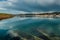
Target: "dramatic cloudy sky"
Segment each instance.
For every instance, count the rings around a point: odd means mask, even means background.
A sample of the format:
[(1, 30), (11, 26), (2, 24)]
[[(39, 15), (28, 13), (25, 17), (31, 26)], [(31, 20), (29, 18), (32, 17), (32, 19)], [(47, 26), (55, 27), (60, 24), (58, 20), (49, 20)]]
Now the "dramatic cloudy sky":
[(7, 12), (5, 11), (10, 12), (16, 12), (14, 13), (19, 12), (39, 12), (43, 11), (41, 12), (50, 11), (60, 11), (60, 0), (0, 0), (0, 9), (1, 11), (0, 12), (4, 12), (2, 11)]

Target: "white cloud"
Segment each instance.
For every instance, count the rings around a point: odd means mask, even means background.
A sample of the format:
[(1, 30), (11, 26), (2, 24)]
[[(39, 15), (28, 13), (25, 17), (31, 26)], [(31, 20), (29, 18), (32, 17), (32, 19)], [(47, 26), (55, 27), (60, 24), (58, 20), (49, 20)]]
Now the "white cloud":
[(12, 3), (11, 2), (7, 2), (9, 6), (12, 6)]
[(0, 10), (8, 10), (5, 8), (0, 8)]
[[(8, 2), (11, 2), (13, 4), (13, 3), (24, 3), (24, 2), (31, 5), (31, 4), (34, 4), (34, 5), (37, 4), (38, 5), (39, 4), (39, 5), (51, 5), (54, 4), (56, 2), (56, 0), (8, 0)], [(57, 0), (58, 1), (58, 0)]]
[(6, 1), (13, 2), (17, 2), (19, 0), (8, 0)]
[(47, 6), (54, 4), (55, 2), (55, 0), (40, 0), (40, 4), (38, 1), (39, 4), (44, 5), (49, 5)]
[(44, 6), (51, 4), (49, 5), (51, 5), (55, 3), (55, 0), (25, 0), (26, 3), (31, 3), (38, 4)]
[(60, 0), (56, 0), (56, 4), (59, 5), (60, 5)]
[[(21, 10), (20, 11), (41, 11), (46, 9), (46, 10), (53, 10), (54, 11), (54, 9), (49, 6), (54, 6), (54, 5), (57, 5), (60, 6), (60, 0), (7, 0), (7, 1), (0, 2), (0, 7), (3, 7), (7, 9)], [(44, 7), (44, 8), (41, 8), (41, 7)], [(57, 11), (57, 8), (56, 8)], [(45, 7), (47, 7), (45, 8)], [(50, 8), (49, 7), (50, 7)], [(47, 8), (47, 9), (46, 8)]]

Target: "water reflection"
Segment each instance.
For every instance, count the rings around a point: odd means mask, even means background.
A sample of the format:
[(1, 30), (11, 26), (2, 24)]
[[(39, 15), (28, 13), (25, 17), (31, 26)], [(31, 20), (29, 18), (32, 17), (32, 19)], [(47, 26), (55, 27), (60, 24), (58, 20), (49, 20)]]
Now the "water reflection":
[[(35, 31), (38, 29), (41, 30), (50, 35), (53, 33), (53, 34), (60, 35), (60, 19), (48, 18), (39, 18), (41, 19), (37, 18), (25, 18), (15, 17), (13, 18), (12, 18), (0, 21), (0, 38), (1, 36), (3, 38), (6, 34), (7, 36), (7, 33), (11, 30), (16, 30), (21, 31), (29, 34), (36, 35)], [(34, 31), (33, 32), (33, 30), (34, 30)], [(16, 31), (16, 32), (17, 32), (18, 31)], [(2, 35), (3, 35), (4, 36), (2, 36)]]

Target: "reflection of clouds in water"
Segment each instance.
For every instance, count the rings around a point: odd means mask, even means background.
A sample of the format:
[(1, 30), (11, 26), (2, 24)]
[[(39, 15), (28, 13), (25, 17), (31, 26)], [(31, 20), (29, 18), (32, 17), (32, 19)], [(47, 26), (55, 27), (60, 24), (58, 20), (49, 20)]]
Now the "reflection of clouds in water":
[(59, 32), (60, 34), (60, 20), (59, 22), (60, 18), (59, 20), (57, 19), (49, 20), (48, 18), (49, 21), (44, 22), (37, 28), (40, 28), (40, 30), (46, 31), (46, 32), (50, 34), (50, 33), (54, 33), (55, 34), (60, 35)]
[(25, 18), (15, 17), (13, 18), (0, 21), (0, 29), (10, 29), (14, 28), (14, 25), (12, 24), (8, 24), (16, 21), (27, 19)]
[[(27, 18), (14, 17), (14, 18), (9, 19), (1, 21), (0, 22), (0, 29), (17, 29), (18, 31), (18, 29), (26, 32), (29, 31), (31, 31), (32, 28), (36, 28), (34, 29), (39, 28), (43, 30), (47, 30), (45, 31), (49, 33), (54, 32), (55, 33), (56, 32), (60, 33), (58, 31), (60, 30), (58, 29), (60, 26), (60, 19), (52, 19), (54, 20), (50, 19), (45, 18), (47, 19), (35, 19), (29, 18), (31, 19)], [(55, 29), (56, 29), (56, 30), (55, 31)]]
[(20, 20), (22, 20), (26, 19), (26, 18), (14, 17), (12, 18), (0, 21), (1, 22), (6, 22), (4, 23), (12, 22)]
[(9, 30), (7, 33), (11, 35), (9, 36), (15, 37), (19, 36), (18, 33), (13, 30)]
[(58, 26), (58, 30), (60, 30), (60, 23)]
[(0, 27), (0, 29), (6, 30), (7, 29), (11, 29), (15, 26), (12, 25), (8, 26), (10, 25), (1, 24)]
[(46, 24), (42, 24), (44, 25), (38, 27), (38, 29), (44, 31), (42, 32), (48, 33), (48, 34), (53, 32), (53, 28), (50, 26), (46, 26)]

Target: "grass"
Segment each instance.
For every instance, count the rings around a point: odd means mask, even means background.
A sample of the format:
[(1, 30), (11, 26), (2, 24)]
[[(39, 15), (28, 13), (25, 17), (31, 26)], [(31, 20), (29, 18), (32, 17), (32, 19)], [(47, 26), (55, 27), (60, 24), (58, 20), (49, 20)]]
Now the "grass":
[(0, 20), (11, 18), (14, 16), (12, 14), (0, 13)]

